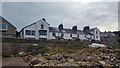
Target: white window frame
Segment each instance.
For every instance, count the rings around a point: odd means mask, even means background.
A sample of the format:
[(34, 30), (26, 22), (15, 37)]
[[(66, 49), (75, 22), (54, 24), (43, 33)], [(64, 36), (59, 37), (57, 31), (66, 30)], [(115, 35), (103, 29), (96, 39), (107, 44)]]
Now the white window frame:
[[(36, 35), (32, 35), (32, 31), (36, 31), (34, 30), (30, 30), (30, 31), (30, 35), (28, 36), (34, 36)], [(25, 36), (26, 34), (26, 30), (28, 30), (30, 29), (26, 29), (25, 32)], [(36, 34), (36, 33), (35, 32), (35, 34)]]
[[(1, 29), (0, 27), (0, 30), (7, 31), (8, 27), (7, 23), (6, 25), (6, 29)], [(1, 25), (2, 25), (6, 23), (1, 23)]]

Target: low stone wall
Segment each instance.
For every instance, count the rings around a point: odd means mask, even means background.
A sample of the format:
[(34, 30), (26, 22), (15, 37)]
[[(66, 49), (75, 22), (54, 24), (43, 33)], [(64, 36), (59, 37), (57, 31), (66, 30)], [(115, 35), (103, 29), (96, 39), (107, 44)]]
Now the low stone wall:
[(3, 44), (2, 47), (2, 54), (9, 54), (7, 53), (11, 54), (15, 54), (19, 52), (24, 51), (26, 52), (29, 45), (27, 44)]
[(6, 37), (2, 38), (2, 42), (5, 43), (39, 43), (43, 41), (41, 40), (31, 39), (27, 39), (15, 38), (4, 38)]

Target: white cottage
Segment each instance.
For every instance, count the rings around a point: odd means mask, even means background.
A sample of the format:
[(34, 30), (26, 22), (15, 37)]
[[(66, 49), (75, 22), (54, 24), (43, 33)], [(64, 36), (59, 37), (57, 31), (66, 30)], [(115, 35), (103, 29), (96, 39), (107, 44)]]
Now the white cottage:
[(63, 24), (60, 24), (57, 29), (57, 27), (50, 27), (50, 23), (49, 25), (43, 17), (42, 19), (34, 23), (23, 28), (20, 32), (20, 34), (21, 38), (25, 38), (38, 39), (50, 40), (53, 39), (73, 39), (88, 40), (96, 40), (100, 41), (100, 30), (97, 28), (90, 29), (89, 26), (84, 27), (84, 30), (77, 30), (77, 26), (73, 26), (73, 27), (74, 28), (70, 29), (63, 28)]
[(34, 23), (23, 28), (20, 32), (20, 34), (22, 38), (27, 38), (40, 39), (49, 39), (49, 26), (50, 26), (46, 21), (44, 18)]

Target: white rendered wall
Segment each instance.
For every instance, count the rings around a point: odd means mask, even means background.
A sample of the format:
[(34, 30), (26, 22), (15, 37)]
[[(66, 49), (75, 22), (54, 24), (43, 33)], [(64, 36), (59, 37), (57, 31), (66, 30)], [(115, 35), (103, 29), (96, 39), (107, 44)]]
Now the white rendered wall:
[(85, 37), (85, 35), (79, 35), (79, 39), (83, 40), (87, 39)]
[[(100, 42), (100, 30), (96, 28), (97, 29), (95, 29), (89, 33), (91, 33), (95, 36), (91, 37), (95, 39), (93, 40), (99, 40)], [(97, 32), (99, 34), (96, 34), (96, 30)], [(99, 38), (96, 37), (97, 35), (98, 37)]]
[(65, 33), (63, 38), (66, 39), (72, 39), (72, 36), (71, 38), (69, 33)]
[[(45, 38), (49, 39), (49, 24), (48, 23), (43, 21), (44, 20), (40, 20), (38, 21), (34, 24), (25, 28), (23, 31), (24, 31), (24, 38), (29, 38), (27, 37), (32, 38), (38, 39), (41, 38)], [(25, 35), (25, 30), (34, 30), (35, 31), (35, 35), (34, 36), (32, 35)], [(47, 35), (39, 35), (39, 30), (47, 30)], [(43, 24), (44, 25), (44, 29), (41, 29), (41, 25)]]
[(78, 34), (72, 34), (72, 37), (78, 37)]
[(56, 39), (55, 36), (52, 36), (53, 32), (49, 32), (49, 34), (50, 38), (48, 39)]

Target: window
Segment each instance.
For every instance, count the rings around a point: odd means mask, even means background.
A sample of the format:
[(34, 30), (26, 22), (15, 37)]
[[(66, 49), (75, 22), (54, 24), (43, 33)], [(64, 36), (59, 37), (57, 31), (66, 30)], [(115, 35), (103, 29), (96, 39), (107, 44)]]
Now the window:
[(35, 31), (31, 30), (27, 30), (25, 31), (26, 35), (35, 35)]
[(97, 30), (96, 33), (97, 34), (98, 34)]
[(2, 24), (0, 24), (0, 30), (2, 30)]
[(32, 31), (32, 35), (35, 35), (35, 31)]
[(56, 33), (53, 33), (52, 36), (56, 36)]
[(78, 37), (79, 39), (79, 35), (78, 33)]
[(85, 37), (86, 39), (86, 34)]
[(7, 30), (7, 24), (0, 24), (0, 30)]
[(30, 35), (31, 34), (30, 30), (27, 30), (25, 31), (26, 35)]
[(98, 38), (98, 36), (95, 37)]
[(62, 34), (61, 32), (61, 36), (64, 36), (63, 32)]
[(41, 25), (41, 29), (44, 29), (44, 25)]
[(47, 30), (39, 30), (39, 35), (47, 35)]
[(70, 37), (72, 37), (72, 34), (70, 34)]

